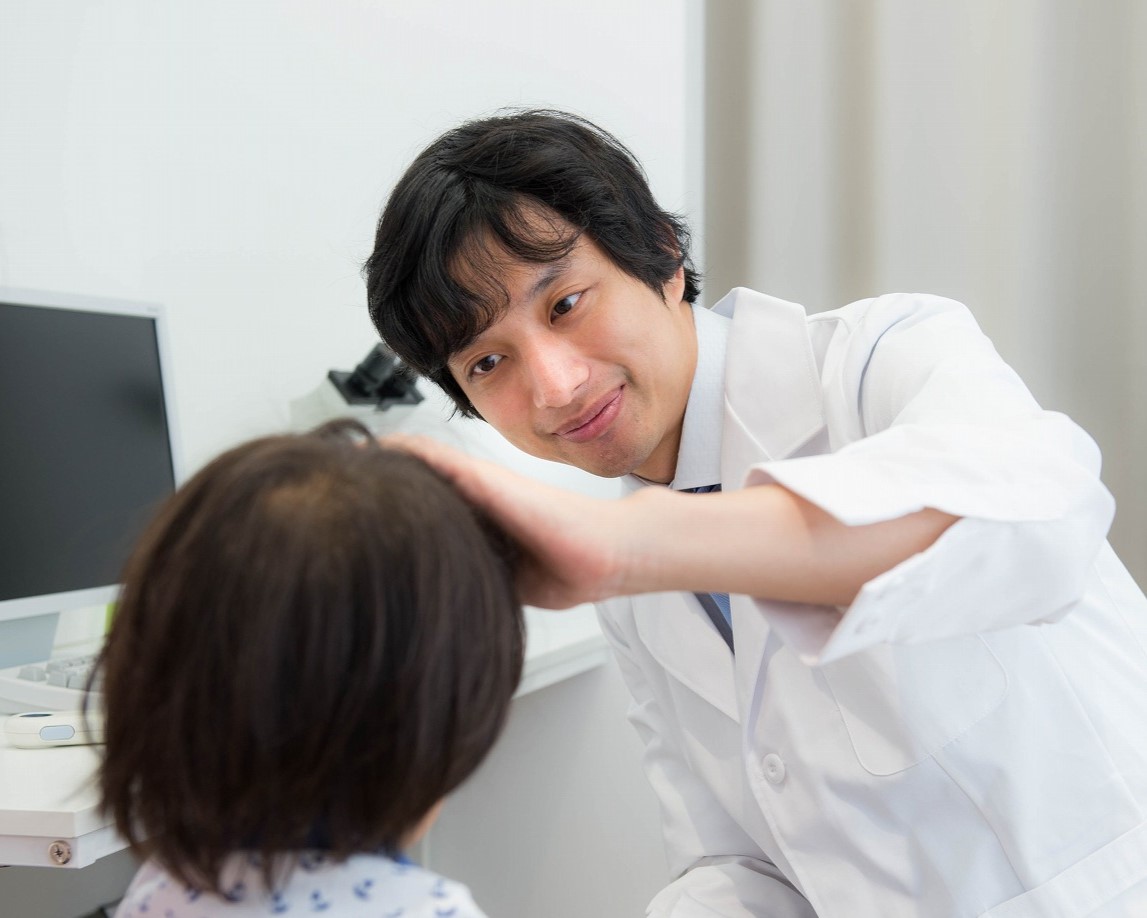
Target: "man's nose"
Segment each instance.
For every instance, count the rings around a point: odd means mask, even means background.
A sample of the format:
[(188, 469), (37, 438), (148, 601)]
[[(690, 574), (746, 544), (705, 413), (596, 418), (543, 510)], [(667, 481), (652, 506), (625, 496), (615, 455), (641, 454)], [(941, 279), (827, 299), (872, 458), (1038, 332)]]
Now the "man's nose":
[(552, 340), (532, 349), (527, 358), (527, 364), (532, 383), (534, 405), (538, 408), (559, 408), (568, 405), (589, 376), (588, 363), (570, 342)]

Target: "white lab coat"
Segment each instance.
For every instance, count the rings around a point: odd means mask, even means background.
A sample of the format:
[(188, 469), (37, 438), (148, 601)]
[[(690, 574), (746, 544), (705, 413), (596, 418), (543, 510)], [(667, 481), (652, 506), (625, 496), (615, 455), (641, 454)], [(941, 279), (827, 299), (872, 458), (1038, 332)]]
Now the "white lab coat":
[(847, 610), (732, 597), (735, 659), (691, 595), (657, 594), (609, 601), (600, 615), (634, 698), (630, 716), (646, 744), (645, 769), (660, 800), (674, 881), (649, 906), (654, 916), (815, 916), (822, 918), (1066, 918), (1147, 915), (1147, 601), (1104, 541), (1114, 504), (1098, 479), (1099, 453), (1090, 438), (1064, 416), (1041, 410), (961, 305), (935, 296), (891, 295), (806, 317), (801, 307), (739, 288), (713, 310), (733, 317), (727, 345), (721, 475), (723, 490), (777, 481), (850, 524), (868, 523), (932, 506), (961, 517), (932, 547), (868, 583)]

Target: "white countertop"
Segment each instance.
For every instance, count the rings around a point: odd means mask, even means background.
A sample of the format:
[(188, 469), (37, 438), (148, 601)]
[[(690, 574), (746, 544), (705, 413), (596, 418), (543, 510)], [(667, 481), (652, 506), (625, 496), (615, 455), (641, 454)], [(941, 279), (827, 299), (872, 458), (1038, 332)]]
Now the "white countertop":
[[(93, 782), (99, 759), (99, 746), (65, 746), (35, 750), (12, 747), (0, 730), (0, 865), (83, 867), (125, 846), (96, 807), (98, 799)], [(560, 612), (551, 612), (527, 607), (527, 652), (523, 677), (515, 698), (530, 693), (593, 668), (606, 661), (608, 650), (591, 604)]]

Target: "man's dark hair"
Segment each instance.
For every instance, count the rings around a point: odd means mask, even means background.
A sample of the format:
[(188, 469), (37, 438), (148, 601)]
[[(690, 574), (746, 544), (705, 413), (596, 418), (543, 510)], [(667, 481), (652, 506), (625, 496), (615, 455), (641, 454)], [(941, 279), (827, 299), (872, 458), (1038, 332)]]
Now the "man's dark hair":
[(681, 266), (685, 272), (685, 300), (695, 301), (700, 283), (689, 257), (689, 234), (683, 220), (657, 206), (642, 167), (630, 151), (612, 135), (584, 119), (567, 113), (541, 110), (519, 112), (468, 122), (440, 136), (415, 159), (394, 189), (378, 223), (374, 249), (364, 267), (370, 316), (383, 341), (407, 364), (443, 388), (464, 416), (479, 416), (447, 368), (447, 360), (495, 321), (508, 305), (508, 293), (498, 279), (498, 257), (505, 252), (526, 263), (550, 263), (567, 256), (583, 233), (599, 246), (616, 267), (659, 293)]
[(126, 568), (123, 589), (98, 670), (103, 674), (106, 750), (99, 777), (103, 806), (138, 853), (152, 857), (191, 888), (219, 890), (223, 859), (241, 849), (261, 855), (269, 888), (289, 868), (297, 851), (318, 847), (338, 861), (358, 852), (394, 852), (434, 805), (476, 770), (500, 733), (521, 674), (524, 650), (522, 614), (513, 589), (513, 547), (448, 482), (411, 454), (380, 448), (361, 426), (345, 421), (308, 435), (267, 437), (233, 449), (211, 462), (170, 499), (150, 526)]

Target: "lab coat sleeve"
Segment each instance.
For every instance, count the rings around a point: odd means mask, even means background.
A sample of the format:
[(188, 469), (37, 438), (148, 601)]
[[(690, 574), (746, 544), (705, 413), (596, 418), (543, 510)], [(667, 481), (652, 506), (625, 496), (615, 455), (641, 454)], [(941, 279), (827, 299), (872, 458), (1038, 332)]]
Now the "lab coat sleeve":
[(822, 382), (827, 425), (844, 444), (829, 454), (763, 463), (748, 470), (745, 485), (777, 482), (851, 526), (890, 519), (930, 506), (961, 518), (930, 547), (867, 583), (831, 629), (824, 629), (825, 616), (804, 616), (796, 606), (759, 603), (784, 637), (799, 646), (806, 662), (826, 663), (879, 643), (910, 643), (1057, 619), (1079, 598), (1114, 514), (1114, 501), (1099, 480), (1100, 455), (1092, 439), (1064, 415), (1041, 409), (1015, 373), (1006, 365), (963, 305), (940, 297), (903, 294), (859, 302), (839, 311), (824, 361)]
[[(679, 725), (671, 724), (663, 713), (633, 645), (639, 642), (609, 610), (627, 607), (628, 599), (618, 599), (598, 606), (599, 618), (633, 698), (629, 715), (644, 745), (643, 765), (648, 779), (659, 800), (667, 855), (674, 880), (654, 897), (645, 914), (655, 918), (816, 918), (811, 906), (741, 828), (707, 786), (692, 771), (673, 736)], [(726, 716), (714, 710), (714, 717)]]

